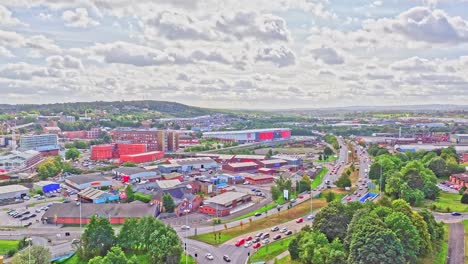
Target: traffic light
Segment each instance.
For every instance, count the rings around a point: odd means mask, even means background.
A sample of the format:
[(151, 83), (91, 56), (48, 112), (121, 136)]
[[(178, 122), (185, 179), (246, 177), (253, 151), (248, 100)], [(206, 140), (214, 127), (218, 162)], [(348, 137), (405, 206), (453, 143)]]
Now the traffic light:
[(188, 244), (184, 243), (185, 245), (184, 244), (185, 248), (185, 251), (187, 251), (187, 245)]

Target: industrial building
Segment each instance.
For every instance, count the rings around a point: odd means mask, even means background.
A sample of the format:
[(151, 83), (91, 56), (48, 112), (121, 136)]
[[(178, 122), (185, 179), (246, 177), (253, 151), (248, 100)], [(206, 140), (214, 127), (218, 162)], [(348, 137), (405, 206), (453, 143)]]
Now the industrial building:
[(140, 163), (151, 162), (163, 158), (165, 154), (163, 151), (151, 151), (153, 152), (148, 152), (136, 154), (126, 155), (121, 155), (120, 158), (120, 163), (131, 162), (136, 163)]
[(124, 155), (130, 155), (144, 153), (148, 150), (147, 149), (146, 144), (104, 144), (100, 145), (96, 145), (91, 147), (91, 160), (104, 160), (116, 158), (119, 158)]
[(174, 163), (175, 164), (164, 164), (158, 165), (158, 169), (161, 173), (165, 174), (166, 173), (174, 173), (172, 172), (182, 173), (182, 166)]
[(43, 129), (43, 133), (48, 134), (57, 134), (57, 135), (61, 134), (61, 129), (58, 127), (44, 127)]
[(468, 134), (454, 134), (450, 136), (450, 140), (452, 143), (461, 144), (468, 144)]
[(274, 177), (270, 175), (264, 174), (255, 174), (257, 175), (253, 175), (247, 176), (245, 177), (245, 181), (248, 182), (253, 185), (268, 184), (273, 182), (274, 181)]
[(301, 166), (303, 165), (303, 155), (294, 155), (296, 156), (283, 154), (279, 154), (271, 157), (274, 159), (280, 159), (284, 160), (288, 162), (288, 165)]
[(225, 163), (234, 162), (234, 160), (233, 160), (235, 156), (233, 155), (219, 154), (201, 153), (197, 153), (196, 156), (199, 157), (208, 157), (214, 160), (218, 163), (222, 164)]
[(256, 163), (266, 159), (266, 156), (262, 155), (235, 155), (235, 156), (232, 160), (232, 162), (256, 162)]
[(211, 215), (222, 216), (226, 216), (230, 214), (231, 209), (241, 204), (251, 201), (251, 197), (249, 194), (238, 192), (233, 192), (229, 191), (231, 192), (226, 192), (208, 199), (203, 202), (203, 206), (200, 207), (199, 212)]
[(117, 201), (119, 200), (119, 196), (115, 194), (92, 188), (86, 188), (78, 193), (78, 197), (82, 199), (81, 201), (85, 200), (86, 201), (96, 204), (100, 204), (110, 202)]
[(100, 173), (94, 173), (92, 174), (73, 175), (66, 178), (65, 179), (65, 183), (70, 186), (78, 190), (83, 190), (87, 188), (92, 188), (111, 187), (112, 185), (112, 181), (107, 179)]
[(108, 203), (100, 204), (82, 203), (79, 205), (72, 203), (53, 203), (49, 209), (42, 217), (42, 221), (51, 224), (88, 224), (92, 216), (108, 218), (111, 224), (123, 224), (126, 219), (131, 218), (140, 218), (146, 216), (156, 216), (156, 211), (155, 213), (156, 206), (154, 206), (137, 201), (130, 203)]
[(56, 191), (60, 190), (60, 184), (55, 182), (49, 181), (40, 181), (33, 184), (33, 189), (39, 191), (39, 190), (43, 192), (43, 193), (47, 193)]
[(39, 151), (32, 150), (28, 150), (23, 152), (17, 151), (8, 152), (0, 154), (0, 169), (6, 172), (20, 172), (33, 167), (42, 161), (42, 156)]
[(218, 168), (218, 165), (213, 159), (209, 158), (187, 158), (183, 159), (169, 160), (170, 163), (180, 165), (182, 169), (182, 172), (191, 172), (192, 170), (203, 169), (214, 169)]
[(113, 131), (112, 130), (111, 134), (115, 142), (121, 143), (140, 144), (145, 144), (147, 147), (147, 151), (166, 151), (170, 152), (178, 150), (178, 135), (176, 131), (164, 130), (146, 129), (148, 130), (134, 129), (117, 129)]
[(55, 134), (41, 134), (43, 135), (21, 136), (20, 139), (20, 146), (19, 150), (25, 151), (30, 150), (35, 150), (40, 152), (44, 155), (57, 155), (59, 150), (58, 141), (58, 136)]
[(286, 140), (290, 139), (291, 135), (291, 130), (288, 128), (273, 128), (269, 129), (259, 129), (236, 131), (226, 131), (208, 132), (204, 132), (203, 135), (204, 138), (209, 138), (228, 141), (233, 141), (241, 143), (256, 142), (272, 141), (281, 140)]
[(154, 171), (149, 171), (142, 168), (134, 167), (118, 167), (120, 168), (113, 169), (112, 172), (119, 179), (123, 182), (144, 181), (142, 180), (154, 181), (160, 178), (160, 176)]
[(280, 159), (273, 159), (271, 160), (266, 160), (260, 161), (258, 162), (259, 166), (259, 167), (264, 168), (278, 168), (283, 166), (288, 165), (288, 162), (284, 160)]
[(225, 171), (232, 172), (244, 172), (257, 171), (258, 167), (258, 164), (254, 162), (240, 162), (238, 163), (231, 163), (223, 165), (222, 169)]
[(10, 199), (21, 198), (29, 194), (29, 189), (21, 185), (7, 185), (5, 186), (0, 186), (0, 200)]

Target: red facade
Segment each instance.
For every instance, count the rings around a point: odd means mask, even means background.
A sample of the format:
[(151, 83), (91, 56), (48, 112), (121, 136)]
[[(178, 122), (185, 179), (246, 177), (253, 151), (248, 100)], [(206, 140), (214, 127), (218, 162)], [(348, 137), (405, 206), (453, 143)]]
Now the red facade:
[(91, 159), (94, 160), (103, 160), (112, 159), (114, 156), (114, 149), (115, 149), (114, 145), (109, 144), (107, 145), (96, 145), (91, 147)]
[(217, 206), (213, 207), (209, 205), (205, 205), (201, 207), (200, 207), (199, 211), (200, 213), (204, 213), (210, 215), (225, 216), (226, 216), (230, 214), (230, 210), (227, 208), (218, 209), (218, 213), (216, 213), (216, 207)]
[(126, 155), (130, 155), (144, 153), (147, 151), (146, 145), (144, 144), (118, 144), (117, 147), (119, 156)]
[(291, 136), (291, 131), (289, 130), (283, 130), (285, 131), (281, 131), (281, 138), (290, 138)]
[(259, 134), (259, 138), (261, 141), (266, 140), (273, 140), (274, 138), (274, 133), (272, 132), (260, 132)]
[(155, 152), (150, 152), (138, 154), (128, 155), (124, 155), (120, 156), (120, 163), (128, 162), (139, 163), (149, 162), (160, 159), (164, 157), (164, 152), (160, 151), (153, 151)]

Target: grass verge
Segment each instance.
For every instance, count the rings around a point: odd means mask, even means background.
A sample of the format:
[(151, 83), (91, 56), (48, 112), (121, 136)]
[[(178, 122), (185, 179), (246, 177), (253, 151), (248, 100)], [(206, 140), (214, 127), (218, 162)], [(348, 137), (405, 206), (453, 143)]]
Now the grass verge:
[(464, 220), (463, 222), (465, 233), (464, 241), (465, 249), (465, 256), (464, 260), (465, 264), (468, 264), (468, 220)]
[(298, 261), (295, 261), (291, 259), (290, 255), (286, 256), (280, 259), (275, 263), (279, 264), (302, 264)]
[(325, 166), (317, 175), (314, 179), (311, 184), (311, 188), (312, 190), (316, 188), (322, 183), (323, 177), (327, 174), (328, 170)]
[(250, 263), (258, 261), (268, 261), (274, 259), (279, 255), (284, 252), (288, 250), (288, 246), (290, 242), (294, 237), (295, 236), (290, 236), (285, 238), (271, 243), (266, 245), (263, 245), (250, 257), (249, 262)]
[(18, 248), (19, 242), (20, 241), (12, 240), (0, 240), (0, 255), (2, 254), (6, 254), (7, 252), (11, 250), (15, 250)]
[(442, 212), (446, 212), (444, 213), (456, 211), (457, 212), (468, 212), (468, 206), (465, 206), (467, 205), (461, 203), (461, 195), (452, 193), (441, 192), (439, 197), (436, 201), (432, 201), (426, 200), (423, 205), (425, 207), (435, 211)]
[(444, 234), (444, 239), (438, 243), (434, 246), (434, 252), (428, 256), (427, 257), (418, 259), (417, 263), (420, 264), (445, 264), (447, 260), (448, 250), (449, 228), (449, 224), (445, 224), (444, 226), (445, 236)]
[[(195, 236), (189, 238), (207, 243), (213, 245), (221, 244), (231, 239), (242, 235), (248, 233), (264, 229), (272, 226), (281, 224), (295, 219), (301, 217), (310, 213), (310, 202), (304, 202), (288, 210), (283, 208), (278, 214), (272, 215), (258, 220), (252, 221), (247, 221), (241, 225), (213, 233), (213, 232), (202, 234)], [(314, 199), (313, 204), (313, 208), (314, 210), (325, 207), (328, 203), (323, 199)], [(221, 238), (219, 238), (219, 233), (221, 233)], [(216, 233), (216, 239), (214, 238)]]

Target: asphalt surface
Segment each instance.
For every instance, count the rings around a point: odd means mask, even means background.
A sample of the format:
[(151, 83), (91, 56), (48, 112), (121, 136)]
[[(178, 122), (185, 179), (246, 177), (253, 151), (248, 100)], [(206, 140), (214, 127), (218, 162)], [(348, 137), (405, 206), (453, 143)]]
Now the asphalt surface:
[(450, 226), (448, 250), (447, 264), (459, 264), (464, 263), (464, 227), (462, 223), (451, 223)]

